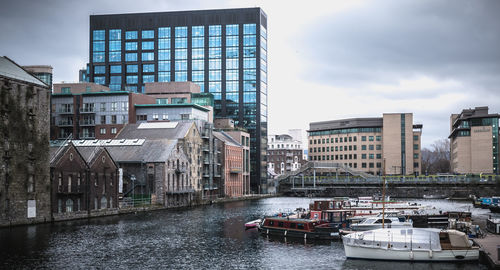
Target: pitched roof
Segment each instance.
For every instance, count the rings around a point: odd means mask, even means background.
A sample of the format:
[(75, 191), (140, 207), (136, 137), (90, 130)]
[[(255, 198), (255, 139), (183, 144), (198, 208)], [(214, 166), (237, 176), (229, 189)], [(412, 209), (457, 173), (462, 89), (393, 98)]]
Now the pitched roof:
[(216, 138), (220, 140), (225, 142), (227, 144), (233, 146), (237, 146), (241, 147), (242, 145), (226, 133), (223, 131), (214, 131), (213, 134)]
[[(114, 161), (118, 163), (123, 162), (165, 162), (169, 157), (177, 142), (177, 140), (172, 140), (147, 140), (141, 145), (122, 145), (116, 144), (105, 146), (106, 149), (109, 153)], [(94, 147), (84, 146), (77, 146), (78, 151), (82, 153), (83, 156), (89, 156), (89, 155)]]
[(14, 79), (23, 81), (41, 86), (47, 88), (48, 86), (42, 81), (25, 70), (20, 66), (8, 58), (4, 56), (0, 58), (0, 75), (3, 76)]
[(170, 139), (168, 140), (183, 139), (187, 135), (190, 129), (194, 124), (193, 122), (150, 122), (152, 123), (129, 124), (124, 127), (119, 133), (116, 138), (119, 139)]

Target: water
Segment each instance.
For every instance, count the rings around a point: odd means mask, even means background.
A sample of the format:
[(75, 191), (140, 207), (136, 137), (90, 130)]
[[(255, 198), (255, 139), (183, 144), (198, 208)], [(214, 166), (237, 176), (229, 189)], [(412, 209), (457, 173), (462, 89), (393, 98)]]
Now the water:
[[(184, 269), (486, 269), (483, 265), (476, 264), (385, 262), (381, 261), (346, 260), (341, 241), (325, 242), (304, 242), (300, 240), (269, 239), (258, 234), (256, 230), (244, 230), (244, 223), (264, 215), (299, 207), (307, 208), (311, 198), (269, 198), (259, 200), (228, 203), (198, 207), (185, 210), (159, 211), (61, 223), (19, 227), (8, 229), (0, 229), (0, 268), (30, 269), (37, 268), (61, 269), (68, 268), (81, 268)], [(467, 210), (467, 202), (450, 202), (443, 200), (429, 200), (433, 205), (448, 209), (442, 210)], [(488, 210), (471, 208), (477, 214), (485, 216)]]

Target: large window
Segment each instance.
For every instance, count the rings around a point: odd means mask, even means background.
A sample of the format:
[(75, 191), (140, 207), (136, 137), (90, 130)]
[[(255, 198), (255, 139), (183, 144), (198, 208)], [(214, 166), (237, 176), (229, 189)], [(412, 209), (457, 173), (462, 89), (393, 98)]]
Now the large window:
[(175, 81), (187, 81), (187, 72), (188, 68), (187, 61), (187, 45), (188, 31), (187, 27), (183, 26), (184, 27), (175, 27), (175, 60), (174, 64), (175, 68)]
[[(221, 45), (222, 33), (222, 29), (221, 25), (211, 25), (208, 27), (209, 31), (209, 53), (208, 57), (209, 65), (209, 76), (208, 80), (209, 92), (213, 94), (215, 100), (220, 100), (222, 94), (221, 71), (222, 63), (221, 65), (222, 52)], [(215, 108), (216, 112), (221, 110), (220, 103), (216, 103)]]
[(239, 90), (239, 25), (236, 24), (232, 25), (226, 25), (226, 100), (228, 117), (234, 118), (238, 118)]
[(163, 27), (158, 29), (158, 82), (167, 82), (171, 80), (171, 72), (170, 74), (171, 68), (171, 27)]
[(121, 30), (119, 29), (113, 29), (109, 30), (109, 62), (121, 62)]
[(93, 33), (93, 43), (92, 41), (93, 49), (93, 56), (92, 58), (93, 62), (104, 62), (105, 60), (105, 30), (94, 30)]

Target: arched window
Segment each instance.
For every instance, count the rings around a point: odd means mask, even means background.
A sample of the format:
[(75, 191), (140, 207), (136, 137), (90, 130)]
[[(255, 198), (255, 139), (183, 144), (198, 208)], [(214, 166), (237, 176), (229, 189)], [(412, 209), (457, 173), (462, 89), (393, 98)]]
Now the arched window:
[(107, 207), (107, 200), (105, 196), (104, 195), (101, 199), (101, 207), (99, 208), (103, 209), (106, 209)]
[(66, 202), (66, 212), (73, 212), (73, 201), (72, 199), (68, 199)]

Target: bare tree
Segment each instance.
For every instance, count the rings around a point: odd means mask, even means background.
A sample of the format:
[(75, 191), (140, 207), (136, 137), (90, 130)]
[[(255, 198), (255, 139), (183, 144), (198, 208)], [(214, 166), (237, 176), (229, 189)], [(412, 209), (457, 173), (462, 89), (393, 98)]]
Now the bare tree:
[(450, 172), (450, 143), (448, 139), (441, 140), (437, 140), (432, 144), (430, 149), (424, 147), (421, 152), (422, 160), (422, 172), (428, 174), (442, 173), (446, 173)]

